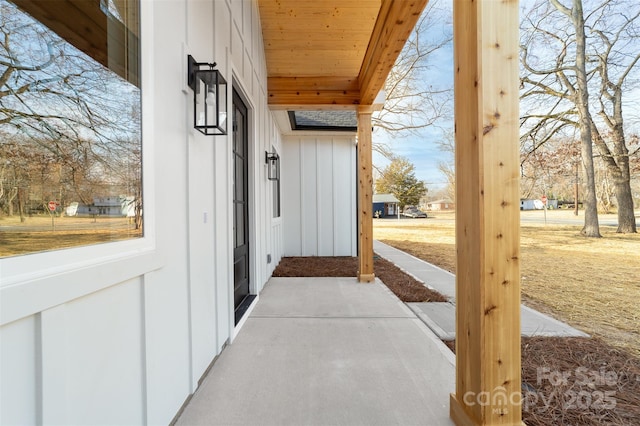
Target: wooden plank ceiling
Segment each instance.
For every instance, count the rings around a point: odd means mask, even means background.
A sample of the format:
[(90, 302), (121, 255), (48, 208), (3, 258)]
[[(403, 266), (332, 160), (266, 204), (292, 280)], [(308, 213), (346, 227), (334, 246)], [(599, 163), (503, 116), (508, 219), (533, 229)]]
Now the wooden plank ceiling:
[(388, 74), (417, 21), (428, 0), (258, 0), (265, 47), (268, 79), (269, 105), (274, 109), (353, 109), (358, 105), (371, 105), (381, 89)]

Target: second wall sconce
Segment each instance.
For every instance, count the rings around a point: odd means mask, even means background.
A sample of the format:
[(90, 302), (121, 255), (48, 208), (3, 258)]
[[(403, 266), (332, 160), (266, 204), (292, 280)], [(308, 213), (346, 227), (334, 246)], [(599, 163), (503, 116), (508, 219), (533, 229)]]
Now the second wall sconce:
[(276, 180), (280, 180), (280, 159), (279, 155), (275, 152), (271, 153), (265, 151), (265, 162), (268, 167), (268, 179), (273, 181)]

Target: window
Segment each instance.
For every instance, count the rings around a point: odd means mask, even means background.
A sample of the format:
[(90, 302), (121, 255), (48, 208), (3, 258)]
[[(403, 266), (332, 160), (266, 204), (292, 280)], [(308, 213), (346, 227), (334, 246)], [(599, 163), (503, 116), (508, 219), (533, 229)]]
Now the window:
[(36, 2), (24, 0), (0, 0), (0, 27), (4, 35), (0, 40), (0, 200), (0, 258), (48, 250), (142, 237), (143, 233), (141, 111), (139, 43), (139, 2), (132, 0), (126, 2), (103, 0), (99, 2)]

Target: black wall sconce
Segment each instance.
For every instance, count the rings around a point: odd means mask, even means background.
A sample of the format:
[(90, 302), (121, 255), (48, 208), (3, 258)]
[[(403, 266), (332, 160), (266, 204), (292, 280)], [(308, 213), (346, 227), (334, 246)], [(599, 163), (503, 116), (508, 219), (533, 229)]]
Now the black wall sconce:
[(280, 180), (280, 159), (279, 155), (275, 152), (271, 153), (265, 151), (265, 162), (268, 167), (268, 179), (272, 181)]
[(194, 92), (194, 128), (206, 135), (227, 135), (227, 83), (219, 71), (215, 69), (216, 63), (197, 62), (191, 55), (188, 55), (188, 85)]

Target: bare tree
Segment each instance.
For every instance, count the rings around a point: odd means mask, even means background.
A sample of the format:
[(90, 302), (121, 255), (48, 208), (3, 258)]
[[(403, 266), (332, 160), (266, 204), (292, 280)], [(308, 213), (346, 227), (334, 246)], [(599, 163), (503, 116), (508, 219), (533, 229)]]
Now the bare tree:
[(0, 176), (0, 205), (11, 215), (16, 197), (20, 212), (24, 212), (25, 204), (37, 198), (62, 200), (69, 196), (88, 205), (96, 195), (118, 195), (111, 192), (121, 190), (139, 197), (141, 192), (139, 89), (75, 48), (45, 27), (8, 2), (0, 2), (0, 169), (5, 170)]
[[(585, 175), (585, 235), (598, 237), (596, 177), (593, 164), (593, 143), (609, 171), (602, 176), (612, 178), (618, 205), (618, 232), (636, 232), (633, 202), (630, 185), (629, 154), (624, 134), (622, 94), (640, 55), (633, 45), (638, 39), (637, 21), (639, 10), (637, 3), (605, 0), (597, 4), (590, 2), (591, 10), (585, 14), (582, 7), (582, 0), (571, 0), (570, 8), (558, 0), (540, 1), (524, 15), (521, 63), (523, 67), (522, 86), (523, 91), (521, 96), (527, 107), (521, 119), (523, 148), (526, 144), (529, 155), (557, 135), (567, 134), (573, 126), (579, 130), (581, 139), (583, 171)], [(591, 113), (592, 109), (599, 111), (596, 118)], [(608, 132), (602, 132), (598, 126), (605, 126)]]
[[(585, 24), (582, 0), (571, 0), (571, 6), (567, 7), (558, 0), (549, 0), (553, 8), (538, 6), (543, 12), (536, 23), (529, 14), (526, 20), (533, 30), (526, 37), (522, 45), (521, 62), (525, 71), (522, 81), (525, 89), (523, 97), (548, 96), (557, 98), (553, 104), (549, 116), (553, 117), (554, 123), (542, 114), (538, 115), (539, 121), (529, 131), (525, 132), (525, 138), (536, 136), (540, 130), (546, 131), (547, 135), (537, 142), (538, 146), (568, 124), (576, 123), (580, 133), (582, 162), (585, 179), (585, 222), (582, 232), (587, 237), (600, 237), (595, 186), (595, 177), (593, 164), (592, 121), (589, 105), (589, 95), (586, 48)], [(531, 48), (535, 40), (540, 37), (547, 39), (547, 45), (553, 43), (561, 48), (558, 52), (554, 63), (545, 67), (535, 67), (532, 60)], [(571, 32), (563, 34), (543, 27), (554, 16), (553, 11), (559, 11), (569, 23)], [(561, 110), (562, 106), (566, 106), (566, 99), (573, 104), (567, 109)], [(534, 115), (529, 113), (522, 121), (522, 125)], [(572, 122), (571, 115), (575, 117)]]
[[(625, 135), (623, 111), (623, 89), (629, 85), (627, 80), (640, 58), (636, 43), (640, 40), (638, 22), (640, 10), (635, 2), (619, 13), (614, 13), (608, 5), (603, 9), (601, 21), (605, 19), (611, 24), (592, 28), (592, 32), (599, 38), (600, 45), (597, 51), (597, 76), (600, 80), (598, 101), (600, 118), (608, 130), (605, 134), (601, 133), (595, 123), (591, 121), (591, 129), (595, 144), (613, 182), (618, 210), (618, 233), (637, 233), (632, 192), (628, 149)], [(603, 184), (608, 184), (608, 178)], [(609, 196), (605, 190), (604, 195)]]
[(537, 198), (544, 194), (551, 199), (577, 204), (579, 201), (575, 195), (575, 187), (578, 183), (579, 178), (576, 174), (580, 160), (580, 140), (574, 137), (563, 137), (557, 136), (535, 150), (531, 151), (531, 146), (525, 146), (521, 153), (521, 193), (524, 198)]
[(441, 151), (446, 154), (446, 158), (438, 163), (438, 169), (445, 178), (446, 180), (446, 186), (443, 191), (447, 198), (453, 201), (456, 199), (455, 182), (455, 167), (454, 163), (455, 149), (455, 137), (452, 129), (443, 132), (443, 138), (436, 142)]
[[(414, 30), (397, 59), (385, 83), (386, 100), (383, 109), (372, 117), (374, 126), (392, 137), (400, 137), (408, 135), (419, 135), (421, 129), (437, 125), (440, 119), (451, 117), (452, 86), (426, 86), (423, 82), (428, 80), (425, 76), (433, 67), (438, 52), (452, 43), (451, 26), (442, 25), (443, 22), (450, 18), (439, 0), (433, 0), (427, 5)], [(394, 155), (386, 144), (374, 140), (372, 148), (390, 160)]]

